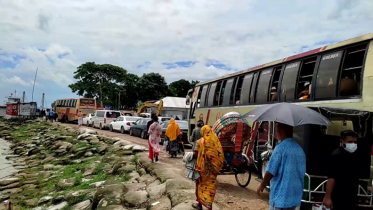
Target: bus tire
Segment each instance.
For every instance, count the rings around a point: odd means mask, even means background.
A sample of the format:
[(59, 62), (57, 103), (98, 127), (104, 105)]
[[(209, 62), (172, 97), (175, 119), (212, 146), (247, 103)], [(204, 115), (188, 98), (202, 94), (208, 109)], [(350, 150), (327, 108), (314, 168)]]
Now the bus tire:
[(125, 132), (123, 125), (121, 128), (121, 133), (124, 134)]

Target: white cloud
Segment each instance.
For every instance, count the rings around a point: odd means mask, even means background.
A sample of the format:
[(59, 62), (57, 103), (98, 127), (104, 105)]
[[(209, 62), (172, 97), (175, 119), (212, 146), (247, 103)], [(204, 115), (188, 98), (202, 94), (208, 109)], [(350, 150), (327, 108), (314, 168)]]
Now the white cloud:
[(9, 78), (4, 78), (4, 82), (8, 84), (20, 85), (25, 86), (31, 86), (33, 85), (33, 81), (26, 81), (17, 76), (13, 76)]
[[(0, 61), (18, 62), (14, 69), (0, 66), (0, 72), (6, 75), (14, 75), (25, 81), (32, 81), (36, 68), (39, 68), (38, 82), (42, 84), (48, 82), (52, 82), (61, 89), (68, 90), (67, 85), (73, 82), (73, 73), (78, 65), (85, 62), (108, 63), (121, 66), (133, 73), (140, 74), (152, 71), (164, 74), (168, 83), (181, 78), (204, 80), (223, 75), (231, 72), (213, 67), (205, 67), (207, 60), (216, 60), (235, 69), (244, 69), (321, 46), (325, 43), (336, 42), (373, 31), (373, 0), (336, 0), (324, 1), (320, 0), (310, 1), (297, 0), (271, 1), (242, 0), (222, 1), (196, 0), (185, 1), (179, 0), (154, 0), (132, 1), (112, 0), (104, 3), (100, 0), (78, 1), (73, 0), (59, 1), (40, 0), (36, 1), (10, 1), (0, 0), (0, 49)], [(180, 67), (168, 70), (162, 62), (197, 61), (195, 65), (189, 68)], [(8, 54), (25, 56), (27, 58), (16, 61)], [(152, 63), (145, 68), (136, 68), (146, 62)]]

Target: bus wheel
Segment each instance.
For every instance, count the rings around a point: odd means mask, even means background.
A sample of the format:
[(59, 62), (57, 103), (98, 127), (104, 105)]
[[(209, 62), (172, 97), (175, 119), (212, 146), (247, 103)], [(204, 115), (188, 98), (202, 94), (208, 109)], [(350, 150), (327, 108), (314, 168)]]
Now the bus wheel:
[(113, 128), (111, 124), (110, 127), (110, 131), (113, 132)]
[(121, 128), (121, 133), (124, 134), (125, 132), (123, 125)]

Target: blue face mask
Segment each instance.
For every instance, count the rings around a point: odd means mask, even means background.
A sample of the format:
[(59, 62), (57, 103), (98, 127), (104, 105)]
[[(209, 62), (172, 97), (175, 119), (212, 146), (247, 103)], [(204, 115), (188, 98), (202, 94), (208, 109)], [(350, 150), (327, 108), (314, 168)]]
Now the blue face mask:
[(350, 153), (354, 153), (357, 149), (357, 144), (353, 143), (345, 143), (344, 149), (348, 152)]

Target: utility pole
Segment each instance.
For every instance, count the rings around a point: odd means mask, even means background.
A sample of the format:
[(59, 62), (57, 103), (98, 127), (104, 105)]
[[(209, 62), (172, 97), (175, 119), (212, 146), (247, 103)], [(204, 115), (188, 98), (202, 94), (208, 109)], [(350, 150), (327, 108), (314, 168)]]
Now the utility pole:
[(25, 103), (25, 99), (26, 95), (24, 90), (23, 93), (22, 102)]
[(101, 77), (100, 80), (100, 99), (102, 103), (103, 107), (104, 106), (103, 101), (102, 88), (103, 79)]
[(119, 100), (118, 98), (118, 110), (120, 110), (120, 104), (121, 106), (120, 99), (120, 92), (119, 90), (118, 96)]
[(30, 102), (33, 102), (33, 97), (35, 84), (37, 76), (38, 68), (36, 70), (34, 82), (33, 86), (32, 95), (32, 101)]
[(42, 96), (41, 109), (42, 110), (44, 110), (44, 99), (45, 95), (43, 92)]

